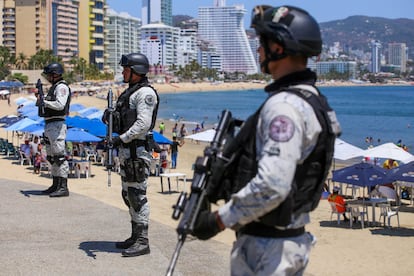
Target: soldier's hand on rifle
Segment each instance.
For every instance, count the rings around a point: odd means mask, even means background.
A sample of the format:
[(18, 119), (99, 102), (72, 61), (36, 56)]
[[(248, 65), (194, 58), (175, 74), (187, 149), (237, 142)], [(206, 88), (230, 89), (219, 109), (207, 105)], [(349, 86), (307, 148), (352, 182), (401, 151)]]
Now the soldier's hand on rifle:
[(117, 136), (113, 138), (112, 141), (112, 146), (115, 147), (119, 147), (122, 143), (122, 141), (120, 137), (118, 136)]
[(110, 113), (108, 109), (105, 109), (105, 110), (102, 116), (101, 120), (104, 124), (108, 124), (109, 120), (109, 117)]
[(207, 240), (213, 237), (223, 230), (225, 229), (225, 227), (220, 218), (217, 212), (212, 213), (212, 212), (206, 210), (202, 211), (201, 211), (196, 221), (192, 235), (193, 235), (201, 240)]

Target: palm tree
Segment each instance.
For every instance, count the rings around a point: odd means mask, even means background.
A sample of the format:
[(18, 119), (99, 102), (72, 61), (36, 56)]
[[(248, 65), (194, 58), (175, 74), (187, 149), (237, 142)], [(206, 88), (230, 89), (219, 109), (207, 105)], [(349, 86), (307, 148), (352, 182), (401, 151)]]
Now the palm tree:
[(15, 61), (15, 67), (18, 69), (22, 70), (27, 68), (27, 64), (26, 62), (27, 56), (23, 53), (19, 53)]

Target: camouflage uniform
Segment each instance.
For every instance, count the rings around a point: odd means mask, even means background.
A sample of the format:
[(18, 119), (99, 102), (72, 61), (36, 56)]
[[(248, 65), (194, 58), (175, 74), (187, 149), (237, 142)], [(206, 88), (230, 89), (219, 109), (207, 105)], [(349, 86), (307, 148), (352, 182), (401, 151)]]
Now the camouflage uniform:
[[(316, 144), (321, 127), (312, 107), (305, 101), (292, 93), (279, 93), (268, 100), (261, 111), (256, 131), (256, 150), (258, 162), (258, 174), (242, 189), (238, 193), (233, 195), (231, 200), (219, 209), (220, 218), (226, 227), (237, 229), (240, 225), (244, 225), (262, 216), (282, 203), (291, 190), (291, 186), (295, 174), (296, 166), (305, 160), (311, 152)], [(234, 244), (232, 253), (231, 268), (233, 275), (286, 275), (298, 273), (306, 267), (309, 252), (314, 239), (310, 233), (306, 233), (300, 236), (285, 238), (270, 238), (246, 235), (241, 235)], [(294, 217), (291, 224), (287, 228), (299, 228), (310, 222), (309, 213), (302, 213), (298, 217)]]

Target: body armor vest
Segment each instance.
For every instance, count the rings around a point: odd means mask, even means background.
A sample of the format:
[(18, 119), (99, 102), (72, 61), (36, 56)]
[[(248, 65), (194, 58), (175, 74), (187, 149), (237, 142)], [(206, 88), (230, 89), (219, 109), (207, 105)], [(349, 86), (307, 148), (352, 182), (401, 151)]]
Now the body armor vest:
[(47, 96), (46, 94), (45, 100), (50, 101), (56, 101), (56, 96), (54, 92), (56, 88), (59, 84), (63, 84), (69, 87), (69, 94), (66, 103), (65, 107), (61, 110), (56, 110), (49, 108), (45, 107), (44, 110), (44, 116), (41, 117), (66, 116), (69, 112), (69, 110), (71, 98), (71, 90), (70, 88), (64, 80), (61, 80), (54, 84), (53, 84), (49, 90)]
[(142, 87), (149, 87), (153, 89), (156, 95), (157, 100), (157, 104), (153, 112), (151, 125), (149, 130), (154, 129), (158, 109), (159, 101), (159, 97), (156, 89), (149, 85), (147, 81), (142, 81), (133, 86), (128, 88), (126, 91), (121, 94), (117, 101), (116, 108), (113, 115), (113, 132), (121, 134), (127, 131), (135, 122), (137, 117), (137, 113), (136, 109), (131, 109), (129, 106), (129, 100), (131, 95), (136, 91)]
[[(286, 226), (291, 223), (292, 215), (296, 215), (314, 210), (318, 205), (321, 195), (324, 183), (331, 165), (333, 156), (335, 139), (338, 133), (332, 125), (329, 112), (333, 112), (322, 93), (318, 96), (313, 93), (302, 89), (292, 88), (284, 88), (283, 91), (295, 94), (302, 98), (312, 106), (322, 128), (322, 132), (319, 135), (318, 141), (314, 149), (303, 164), (297, 166), (294, 181), (289, 195), (278, 207), (260, 218), (260, 223), (254, 222), (255, 226), (261, 224), (267, 226)], [(264, 104), (252, 116), (247, 119), (240, 131), (231, 143), (225, 147), (223, 154), (226, 156), (233, 156), (233, 163), (229, 164), (224, 174), (224, 180), (221, 181), (223, 188), (220, 195), (215, 195), (214, 200), (221, 199), (229, 200), (231, 195), (246, 186), (249, 181), (256, 175), (258, 170), (256, 156), (256, 129), (260, 111)], [(280, 93), (276, 90), (275, 94)], [(249, 227), (248, 223), (245, 227)]]

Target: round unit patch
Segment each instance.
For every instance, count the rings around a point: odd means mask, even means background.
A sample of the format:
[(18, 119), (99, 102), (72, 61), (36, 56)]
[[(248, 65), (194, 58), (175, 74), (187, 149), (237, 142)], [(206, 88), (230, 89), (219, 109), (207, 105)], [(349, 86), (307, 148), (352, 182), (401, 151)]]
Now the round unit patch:
[(295, 127), (293, 122), (289, 117), (282, 115), (276, 117), (271, 121), (269, 129), (269, 135), (271, 139), (277, 142), (284, 142), (289, 141), (292, 137), (294, 133)]

